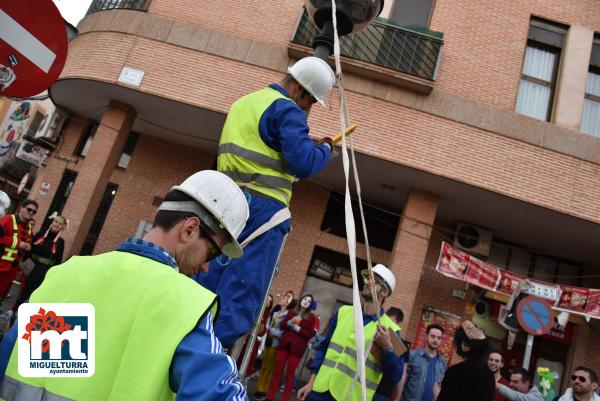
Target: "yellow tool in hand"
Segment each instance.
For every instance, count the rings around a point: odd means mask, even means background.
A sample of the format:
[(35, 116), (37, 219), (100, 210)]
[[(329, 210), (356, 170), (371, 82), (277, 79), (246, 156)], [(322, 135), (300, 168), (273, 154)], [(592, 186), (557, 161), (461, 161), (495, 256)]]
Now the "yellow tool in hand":
[[(345, 133), (346, 137), (347, 136), (353, 133), (356, 128), (357, 128), (357, 124), (352, 123), (346, 130)], [(331, 139), (334, 145), (335, 144), (339, 143), (342, 139), (342, 135), (343, 134), (339, 133), (337, 135), (331, 138)]]

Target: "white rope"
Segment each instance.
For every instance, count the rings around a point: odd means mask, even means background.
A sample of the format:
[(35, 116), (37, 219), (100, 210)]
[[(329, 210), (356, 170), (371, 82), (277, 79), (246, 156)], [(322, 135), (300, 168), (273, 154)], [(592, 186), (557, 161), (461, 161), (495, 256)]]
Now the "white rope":
[[(366, 375), (365, 368), (367, 356), (373, 343), (372, 338), (365, 350), (365, 341), (363, 315), (360, 294), (358, 288), (358, 280), (356, 262), (356, 234), (349, 185), (349, 171), (350, 165), (345, 134), (342, 136), (342, 157), (345, 179), (345, 215), (346, 231), (353, 285), (353, 298), (354, 326), (357, 360), (357, 374), (345, 398), (347, 401), (351, 396), (358, 376), (360, 379), (362, 400), (366, 401)], [(345, 95), (340, 58), (340, 47), (337, 26), (337, 20), (335, 0), (332, 0), (332, 15), (334, 30), (334, 52), (336, 72), (339, 90), (341, 132), (345, 133), (350, 121)], [(365, 240), (369, 278), (370, 282), (374, 283), (368, 238), (361, 196), (361, 192), (352, 137), (350, 137), (350, 144), (354, 177), (358, 196), (360, 216)], [(378, 324), (380, 319), (377, 296), (375, 286), (371, 285), (373, 301), (377, 307), (376, 313)]]

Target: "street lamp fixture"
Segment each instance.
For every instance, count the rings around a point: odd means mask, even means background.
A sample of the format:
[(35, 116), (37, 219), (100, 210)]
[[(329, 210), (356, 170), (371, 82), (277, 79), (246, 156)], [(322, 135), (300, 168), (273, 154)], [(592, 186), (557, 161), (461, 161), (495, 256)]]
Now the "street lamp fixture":
[[(379, 15), (383, 8), (384, 0), (335, 0), (338, 35), (341, 36), (358, 32), (367, 26)], [(326, 60), (333, 51), (334, 33), (332, 14), (331, 0), (305, 0), (305, 7), (309, 15), (319, 29), (319, 33), (315, 38), (313, 42), (313, 47), (315, 50), (314, 56)]]

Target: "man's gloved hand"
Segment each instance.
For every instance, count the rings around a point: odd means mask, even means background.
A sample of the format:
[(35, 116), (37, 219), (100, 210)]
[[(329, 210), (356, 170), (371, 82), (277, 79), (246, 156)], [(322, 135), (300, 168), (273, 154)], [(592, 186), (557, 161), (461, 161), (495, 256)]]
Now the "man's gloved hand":
[(301, 328), (299, 325), (295, 324), (294, 324), (292, 328), (296, 333), (299, 333)]
[(320, 144), (324, 144), (327, 145), (333, 154), (334, 148), (333, 140), (329, 137), (325, 137), (323, 138), (316, 143)]
[(295, 324), (293, 320), (291, 319), (287, 321), (287, 324), (288, 328), (293, 328), (291, 327), (295, 325)]

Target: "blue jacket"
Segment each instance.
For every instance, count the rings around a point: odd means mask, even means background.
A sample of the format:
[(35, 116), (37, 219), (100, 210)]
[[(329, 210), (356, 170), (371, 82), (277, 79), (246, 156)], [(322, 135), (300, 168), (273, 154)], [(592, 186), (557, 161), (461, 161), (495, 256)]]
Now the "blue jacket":
[[(295, 103), (287, 99), (278, 99), (267, 108), (261, 117), (259, 123), (259, 132), (262, 140), (272, 149), (282, 154), (289, 172), (299, 178), (307, 178), (316, 174), (326, 167), (331, 157), (331, 150), (326, 144), (316, 145), (308, 135), (309, 129), (304, 111)], [(268, 86), (278, 91), (285, 96), (289, 96), (286, 90), (276, 83)]]
[[(410, 362), (407, 368), (407, 375), (406, 382), (403, 393), (402, 401), (421, 401), (427, 377), (427, 372), (428, 364), (425, 350), (423, 347), (410, 352)], [(435, 359), (435, 383), (441, 383), (447, 367), (445, 360), (438, 354)]]

